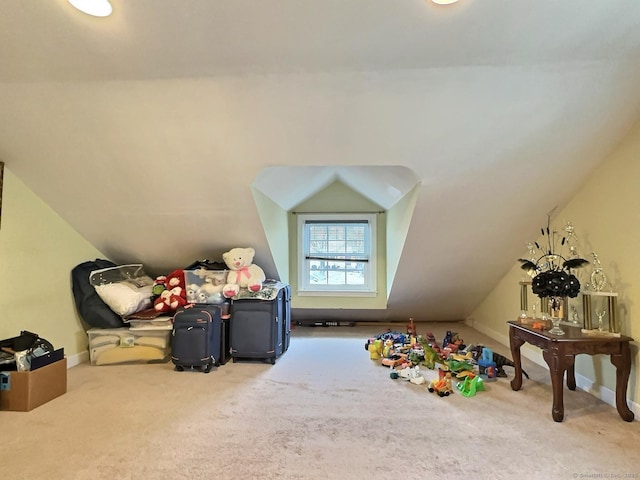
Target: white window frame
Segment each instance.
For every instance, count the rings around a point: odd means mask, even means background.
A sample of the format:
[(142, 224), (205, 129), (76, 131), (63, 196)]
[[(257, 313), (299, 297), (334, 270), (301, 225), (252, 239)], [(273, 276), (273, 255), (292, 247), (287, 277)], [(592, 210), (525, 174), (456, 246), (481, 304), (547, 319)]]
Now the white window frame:
[[(376, 265), (377, 237), (377, 215), (373, 213), (346, 214), (330, 213), (315, 214), (307, 213), (297, 213), (298, 248), (298, 296), (331, 296), (372, 297), (377, 295), (376, 285), (377, 269)], [(337, 286), (312, 284), (309, 282), (311, 266), (309, 258), (307, 231), (306, 226), (308, 222), (352, 222), (356, 223), (366, 222), (369, 227), (369, 253), (364, 264), (365, 280), (364, 285), (341, 285)]]

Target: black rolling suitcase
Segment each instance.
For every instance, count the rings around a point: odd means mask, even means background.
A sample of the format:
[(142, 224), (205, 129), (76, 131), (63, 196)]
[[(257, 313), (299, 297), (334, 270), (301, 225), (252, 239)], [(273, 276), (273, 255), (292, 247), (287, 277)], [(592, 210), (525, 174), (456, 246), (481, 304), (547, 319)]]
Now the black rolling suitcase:
[(291, 333), (291, 288), (288, 284), (283, 287), (284, 290), (283, 299), (282, 315), (283, 319), (281, 326), (283, 330), (283, 342), (282, 353), (286, 352), (289, 347), (290, 343)]
[(280, 284), (275, 298), (267, 300), (252, 298), (233, 300), (232, 307), (230, 340), (231, 346), (230, 351), (234, 362), (238, 359), (263, 359), (275, 364), (276, 359), (284, 353), (288, 347), (290, 328), (290, 313), (285, 314), (285, 309), (288, 304), (285, 299), (289, 292), (288, 285)]
[(171, 346), (171, 358), (176, 370), (181, 371), (185, 369), (200, 368), (204, 373), (208, 373), (213, 366), (218, 366), (226, 361), (226, 354), (222, 363), (224, 335), (220, 309), (217, 305), (192, 304), (178, 309), (173, 318), (173, 326)]

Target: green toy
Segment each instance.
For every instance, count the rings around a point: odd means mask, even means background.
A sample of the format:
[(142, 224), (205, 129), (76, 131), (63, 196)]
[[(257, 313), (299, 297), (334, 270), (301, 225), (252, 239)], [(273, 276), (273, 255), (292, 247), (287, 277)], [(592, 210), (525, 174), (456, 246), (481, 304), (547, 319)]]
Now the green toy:
[(437, 352), (426, 342), (420, 344), (424, 349), (424, 358), (423, 365), (430, 369), (435, 369), (436, 362), (441, 363), (443, 362)]
[(464, 371), (472, 371), (473, 369), (473, 365), (467, 362), (463, 361), (458, 361), (451, 359), (448, 362), (449, 367), (452, 372), (457, 373)]
[(475, 396), (476, 392), (485, 390), (484, 383), (482, 379), (478, 374), (472, 378), (469, 376), (465, 377), (465, 381), (457, 383), (457, 387), (461, 394), (466, 397), (470, 397)]

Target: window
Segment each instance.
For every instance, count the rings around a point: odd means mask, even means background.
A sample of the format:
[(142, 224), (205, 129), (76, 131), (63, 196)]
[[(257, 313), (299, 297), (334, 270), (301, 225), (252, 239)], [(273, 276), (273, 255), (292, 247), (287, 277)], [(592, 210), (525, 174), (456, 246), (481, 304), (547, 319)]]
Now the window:
[(299, 253), (299, 293), (312, 295), (331, 294), (351, 295), (355, 296), (375, 294), (376, 288), (376, 257), (375, 248), (376, 214), (298, 214)]

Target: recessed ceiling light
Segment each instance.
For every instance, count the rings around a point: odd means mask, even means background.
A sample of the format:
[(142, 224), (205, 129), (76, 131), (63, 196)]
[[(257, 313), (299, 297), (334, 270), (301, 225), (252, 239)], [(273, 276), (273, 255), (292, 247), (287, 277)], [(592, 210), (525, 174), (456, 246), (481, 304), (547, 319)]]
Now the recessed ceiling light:
[(68, 0), (69, 3), (77, 9), (87, 14), (94, 16), (101, 17), (105, 17), (111, 15), (112, 11), (112, 6), (108, 0)]
[(459, 0), (432, 0), (434, 4), (435, 3), (441, 5), (446, 5), (454, 3), (455, 3)]

